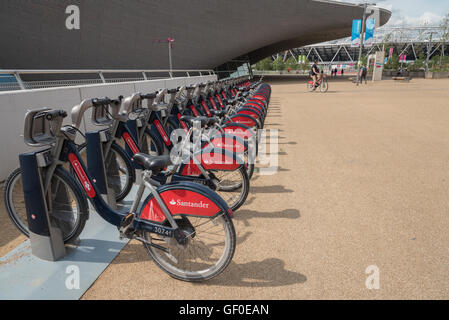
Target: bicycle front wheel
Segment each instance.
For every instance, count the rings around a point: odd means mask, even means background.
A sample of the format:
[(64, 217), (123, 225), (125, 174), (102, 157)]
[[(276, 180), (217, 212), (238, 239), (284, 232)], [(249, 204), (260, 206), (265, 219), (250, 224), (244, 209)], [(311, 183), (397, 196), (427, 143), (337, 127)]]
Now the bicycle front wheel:
[[(115, 198), (116, 202), (121, 202), (129, 194), (136, 179), (136, 173), (130, 158), (124, 150), (125, 145), (122, 139), (118, 143), (114, 142), (104, 160), (105, 166), (105, 170), (108, 187), (114, 190)], [(86, 146), (82, 146), (79, 151), (81, 157), (85, 164), (87, 162)], [(72, 167), (70, 167), (70, 171), (74, 177), (77, 177)]]
[[(49, 189), (50, 195), (50, 202), (46, 197), (47, 207), (50, 211), (51, 224), (61, 229), (64, 242), (68, 243), (77, 238), (82, 231), (88, 217), (88, 205), (86, 200), (75, 181), (66, 171), (61, 168), (57, 168), (51, 180)], [(4, 200), (8, 215), (17, 228), (25, 235), (29, 237), (30, 233), (28, 223), (22, 183), (21, 169), (17, 168), (9, 177), (5, 186)]]
[(307, 85), (307, 91), (309, 92), (313, 92), (314, 90), (314, 86), (312, 81), (312, 83), (308, 82)]
[(105, 167), (107, 178), (108, 187), (114, 190), (116, 201), (119, 202), (121, 201), (129, 194), (136, 179), (136, 175), (135, 170), (129, 157), (123, 148), (118, 144), (114, 143), (111, 147), (110, 151), (105, 160)]
[(229, 264), (235, 252), (236, 240), (235, 230), (231, 219), (225, 212), (216, 218), (183, 216), (174, 218), (179, 227), (185, 234), (187, 238), (187, 243), (182, 245), (178, 244), (173, 238), (163, 238), (150, 233), (144, 232), (143, 236), (146, 241), (153, 243), (168, 249), (168, 253), (144, 243), (144, 245), (150, 256), (161, 269), (172, 277), (183, 281), (196, 282), (209, 280), (217, 276), (223, 272)]
[(322, 80), (324, 81), (322, 82), (320, 88), (320, 92), (325, 93), (328, 91), (328, 82), (326, 80)]
[(233, 211), (237, 211), (245, 202), (249, 194), (250, 184), (247, 172), (245, 168), (242, 166), (236, 170), (232, 171), (218, 170), (213, 170), (209, 171), (213, 178), (218, 184), (218, 188), (214, 191), (222, 197), (222, 198)]

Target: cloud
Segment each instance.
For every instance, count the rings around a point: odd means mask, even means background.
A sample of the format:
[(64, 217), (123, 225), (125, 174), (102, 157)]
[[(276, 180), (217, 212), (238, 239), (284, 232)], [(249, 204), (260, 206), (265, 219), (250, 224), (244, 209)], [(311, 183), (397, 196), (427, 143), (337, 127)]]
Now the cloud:
[[(392, 12), (392, 16), (387, 26), (400, 26), (404, 25), (415, 26), (419, 26), (427, 23), (429, 25), (439, 25), (445, 17), (446, 12), (442, 12), (448, 7), (446, 0), (427, 0), (427, 8), (427, 9), (431, 8), (435, 9), (431, 11), (427, 10), (423, 10), (426, 6), (425, 2), (418, 2), (407, 0), (376, 0), (377, 6), (388, 10)], [(340, 2), (358, 3), (367, 2), (371, 2), (373, 1), (353, 0), (336, 0)], [(430, 2), (433, 5), (429, 5)]]
[(419, 26), (424, 24), (433, 25), (439, 25), (445, 17), (443, 15), (439, 15), (431, 12), (425, 12), (421, 15), (417, 17), (406, 16), (408, 15), (403, 16), (399, 14), (394, 14), (394, 11), (392, 17), (388, 25), (392, 26), (409, 25)]

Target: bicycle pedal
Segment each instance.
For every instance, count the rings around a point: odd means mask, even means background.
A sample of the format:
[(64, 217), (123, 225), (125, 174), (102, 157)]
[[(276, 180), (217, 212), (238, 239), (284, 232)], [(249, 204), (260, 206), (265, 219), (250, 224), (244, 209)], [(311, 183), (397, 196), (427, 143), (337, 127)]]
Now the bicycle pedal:
[(130, 213), (126, 215), (121, 222), (119, 228), (127, 227), (132, 222), (134, 218), (134, 214)]
[(134, 214), (128, 214), (127, 216), (123, 218), (122, 222), (120, 224), (119, 229), (118, 227), (120, 234), (120, 239), (127, 238), (131, 239), (133, 236), (135, 230), (133, 229), (132, 224), (132, 223), (134, 219)]

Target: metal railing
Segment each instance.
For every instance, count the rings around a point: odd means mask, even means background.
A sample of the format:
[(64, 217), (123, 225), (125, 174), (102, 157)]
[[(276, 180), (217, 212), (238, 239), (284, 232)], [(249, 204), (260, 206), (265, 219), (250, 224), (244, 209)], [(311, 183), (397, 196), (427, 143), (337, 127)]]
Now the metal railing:
[[(9, 78), (5, 77), (1, 78), (0, 85), (0, 91), (23, 90), (60, 87), (111, 83), (130, 82), (187, 77), (211, 75), (215, 75), (214, 70), (152, 70), (118, 69), (105, 69), (101, 70), (81, 69), (73, 69), (69, 70), (0, 70), (0, 75), (9, 75)], [(50, 80), (45, 78), (49, 76), (53, 76), (59, 75), (67, 79)], [(90, 75), (91, 79), (86, 79), (86, 75)], [(108, 75), (114, 75), (114, 77), (108, 77)], [(72, 76), (71, 80), (66, 78)], [(116, 76), (121, 74), (121, 77)]]

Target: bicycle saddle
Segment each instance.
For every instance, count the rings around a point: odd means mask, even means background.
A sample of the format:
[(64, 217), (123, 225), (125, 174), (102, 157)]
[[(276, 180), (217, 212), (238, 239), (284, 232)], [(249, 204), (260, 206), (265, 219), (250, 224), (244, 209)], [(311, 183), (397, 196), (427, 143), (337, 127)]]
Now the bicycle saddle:
[(211, 110), (210, 112), (215, 116), (220, 117), (224, 117), (226, 115), (226, 111), (224, 110)]
[(152, 156), (142, 153), (137, 153), (131, 158), (135, 161), (140, 165), (141, 165), (147, 170), (149, 170), (153, 172), (153, 174), (156, 174), (163, 170), (172, 163), (170, 157), (171, 156)]
[(180, 118), (181, 121), (190, 123), (193, 126), (196, 121), (202, 122), (201, 123), (201, 127), (204, 127), (210, 124), (210, 118), (203, 116), (198, 117), (188, 116), (185, 115)]
[(228, 105), (232, 105), (236, 103), (238, 100), (237, 98), (232, 98), (228, 99), (225, 99), (225, 103)]

